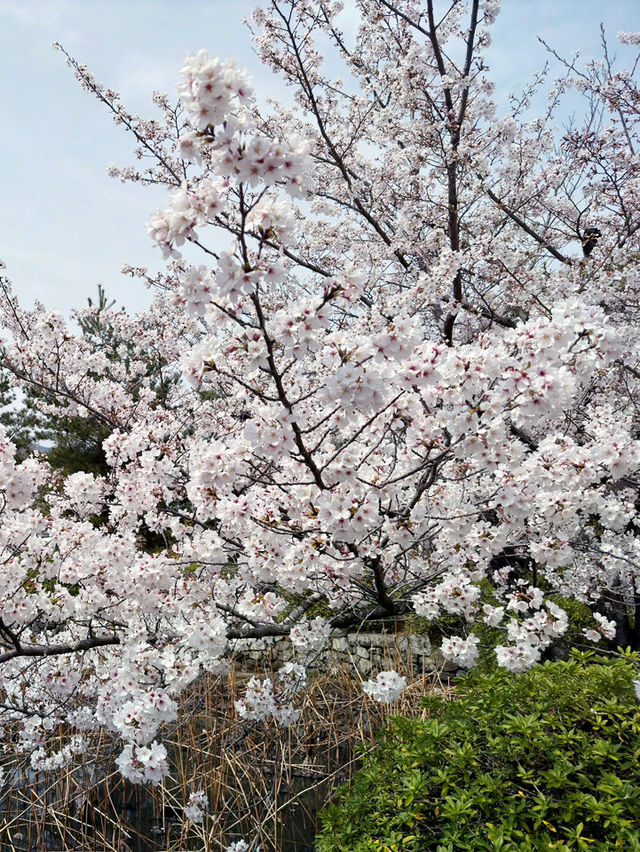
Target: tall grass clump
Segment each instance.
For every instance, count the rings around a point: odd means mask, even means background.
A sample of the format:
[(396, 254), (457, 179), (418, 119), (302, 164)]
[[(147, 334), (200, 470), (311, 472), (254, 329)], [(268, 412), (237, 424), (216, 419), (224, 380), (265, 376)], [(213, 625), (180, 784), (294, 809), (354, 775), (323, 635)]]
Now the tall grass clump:
[[(182, 698), (178, 722), (166, 727), (162, 735), (172, 763), (170, 778), (157, 787), (129, 785), (115, 770), (114, 762), (122, 743), (104, 732), (91, 734), (90, 760), (76, 761), (53, 772), (33, 772), (25, 759), (9, 755), (0, 756), (6, 770), (6, 784), (0, 795), (0, 849), (4, 852), (79, 852), (185, 852), (191, 850), (218, 852), (233, 841), (244, 837), (268, 852), (292, 852), (310, 848), (319, 825), (318, 815), (338, 786), (349, 781), (360, 762), (360, 754), (373, 746), (376, 731), (388, 721), (391, 712), (420, 717), (426, 712), (419, 704), (424, 693), (448, 690), (435, 672), (413, 673), (411, 661), (396, 655), (384, 662), (405, 674), (410, 683), (403, 697), (393, 705), (376, 704), (362, 692), (362, 679), (351, 666), (333, 666), (329, 671), (314, 674), (307, 689), (299, 696), (300, 721), (286, 729), (275, 724), (239, 719), (234, 707), (252, 673), (239, 663), (233, 664), (226, 675), (203, 675)], [(191, 792), (204, 791), (208, 805), (202, 823), (192, 823), (183, 812)], [(67, 732), (60, 730), (61, 744)]]

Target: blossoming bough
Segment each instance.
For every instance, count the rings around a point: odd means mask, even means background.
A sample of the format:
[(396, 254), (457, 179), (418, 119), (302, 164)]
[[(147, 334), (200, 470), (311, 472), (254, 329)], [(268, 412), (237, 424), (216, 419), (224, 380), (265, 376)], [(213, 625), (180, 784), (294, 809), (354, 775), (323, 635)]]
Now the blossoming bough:
[[(5, 735), (17, 729), (35, 767), (55, 766), (83, 747), (81, 732), (103, 726), (123, 736), (119, 770), (132, 780), (157, 782), (167, 771), (166, 751), (156, 737), (160, 725), (175, 718), (177, 696), (202, 671), (220, 671), (238, 638), (290, 635), (300, 658), (274, 681), (254, 679), (238, 710), (248, 718), (296, 718), (288, 699), (304, 681), (304, 662), (338, 629), (414, 613), (429, 619), (458, 615), (461, 627), (441, 646), (446, 658), (471, 667), (478, 655), (477, 623), (503, 631), (495, 650), (499, 663), (516, 672), (531, 666), (568, 625), (557, 595), (584, 600), (595, 612), (586, 640), (605, 638), (640, 647), (638, 501), (638, 195), (638, 90), (633, 74), (615, 71), (608, 57), (583, 69), (569, 65), (553, 93), (548, 117), (530, 121), (525, 110), (536, 87), (498, 111), (483, 59), (498, 2), (473, 0), (438, 11), (432, 2), (357, 0), (362, 25), (351, 42), (339, 30), (339, 3), (277, 0), (254, 16), (256, 45), (264, 61), (295, 88), (295, 105), (260, 112), (245, 74), (200, 52), (188, 57), (181, 72), (179, 107), (157, 95), (164, 120), (140, 120), (71, 59), (78, 77), (138, 140), (139, 168), (110, 169), (125, 180), (167, 185), (168, 207), (150, 217), (149, 233), (169, 262), (163, 276), (128, 267), (126, 272), (156, 285), (158, 296), (149, 311), (135, 318), (114, 311), (106, 316), (123, 355), (115, 361), (72, 333), (55, 312), (21, 309), (4, 281), (5, 361), (19, 382), (49, 391), (50, 411), (95, 418), (112, 431), (105, 444), (110, 476), (75, 473), (60, 484), (39, 459), (16, 464), (8, 436), (0, 442), (2, 509), (0, 584), (0, 689)], [(567, 88), (575, 88), (587, 101), (587, 123), (558, 136), (552, 115)], [(331, 81), (315, 45), (315, 35), (335, 48), (351, 80)], [(182, 380), (160, 398), (146, 368), (149, 352)], [(393, 700), (403, 686), (396, 673), (384, 673), (366, 687), (379, 700)], [(65, 751), (50, 753), (46, 736), (63, 720), (78, 732)], [(601, 237), (583, 259), (582, 235), (597, 226)], [(632, 61), (639, 37), (621, 34)]]

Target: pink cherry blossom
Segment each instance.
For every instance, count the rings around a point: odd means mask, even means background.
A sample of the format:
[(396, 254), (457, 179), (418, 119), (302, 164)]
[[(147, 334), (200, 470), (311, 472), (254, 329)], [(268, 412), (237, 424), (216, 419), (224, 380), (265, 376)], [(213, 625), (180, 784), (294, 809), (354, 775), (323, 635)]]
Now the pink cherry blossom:
[[(570, 627), (561, 599), (576, 599), (594, 612), (587, 639), (622, 646), (638, 642), (632, 614), (640, 601), (640, 346), (639, 90), (634, 70), (567, 59), (552, 92), (547, 113), (534, 119), (526, 112), (543, 80), (506, 104), (494, 102), (486, 52), (497, 0), (453, 4), (450, 14), (427, 23), (433, 3), (359, 1), (356, 30), (338, 39), (340, 3), (285, 0), (255, 15), (255, 48), (265, 63), (291, 86), (296, 105), (259, 105), (244, 72), (201, 51), (186, 58), (178, 86), (182, 107), (157, 98), (161, 119), (143, 120), (70, 58), (80, 82), (135, 139), (138, 166), (109, 169), (120, 179), (167, 188), (167, 202), (149, 221), (148, 234), (168, 263), (162, 273), (127, 266), (125, 273), (156, 293), (151, 308), (135, 317), (114, 309), (78, 311), (79, 324), (100, 320), (104, 340), (82, 334), (54, 310), (22, 307), (3, 276), (0, 291), (4, 363), (19, 388), (36, 390), (41, 411), (58, 417), (91, 419), (103, 429), (107, 473), (62, 475), (35, 454), (21, 461), (6, 430), (0, 429), (0, 676), (2, 736), (41, 766), (60, 765), (80, 748), (82, 732), (104, 728), (123, 741), (117, 767), (131, 781), (159, 783), (169, 770), (162, 729), (175, 719), (180, 695), (203, 671), (220, 675), (245, 640), (290, 636), (296, 656), (276, 677), (252, 677), (235, 710), (242, 719), (290, 724), (298, 718), (295, 695), (306, 679), (305, 665), (334, 637), (371, 622), (414, 617), (453, 625), (440, 650), (458, 668), (475, 665), (481, 635), (492, 634), (498, 664), (522, 672), (548, 655)], [(405, 684), (395, 672), (380, 672), (365, 688), (375, 699), (396, 700)], [(586, 118), (559, 132), (562, 99), (575, 89), (586, 101)], [(318, 46), (336, 50), (348, 79), (342, 86), (329, 76)], [(634, 69), (636, 36), (621, 34), (621, 60)], [(71, 729), (66, 746), (53, 734), (64, 721)], [(194, 798), (190, 819), (204, 810)]]

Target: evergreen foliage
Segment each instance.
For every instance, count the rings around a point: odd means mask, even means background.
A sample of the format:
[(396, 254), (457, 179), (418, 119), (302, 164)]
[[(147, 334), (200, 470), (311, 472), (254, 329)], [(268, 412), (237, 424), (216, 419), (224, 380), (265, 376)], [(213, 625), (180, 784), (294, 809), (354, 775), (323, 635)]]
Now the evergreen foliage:
[(639, 659), (635, 653), (616, 659), (574, 654), (568, 662), (549, 662), (519, 675), (500, 669), (485, 674), (475, 673), (461, 681), (456, 701), (433, 696), (424, 700), (430, 716), (425, 721), (397, 717), (373, 750), (364, 757), (364, 766), (353, 782), (325, 812), (317, 852), (441, 852), (495, 850), (640, 850), (640, 713), (633, 685)]

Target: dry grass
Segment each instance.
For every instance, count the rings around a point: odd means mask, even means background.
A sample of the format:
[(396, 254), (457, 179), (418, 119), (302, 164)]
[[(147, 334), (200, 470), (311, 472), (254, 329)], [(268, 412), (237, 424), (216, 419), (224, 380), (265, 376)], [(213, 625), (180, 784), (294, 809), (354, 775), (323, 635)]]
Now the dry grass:
[[(163, 740), (171, 756), (172, 773), (163, 785), (153, 788), (128, 785), (114, 770), (113, 760), (120, 746), (105, 734), (93, 734), (90, 762), (78, 763), (53, 773), (34, 773), (13, 761), (13, 784), (0, 802), (0, 849), (4, 852), (43, 852), (54, 849), (63, 852), (173, 852), (195, 850), (218, 852), (240, 836), (261, 845), (264, 852), (293, 852), (310, 848), (319, 812), (337, 786), (348, 781), (357, 767), (360, 750), (371, 746), (375, 734), (390, 714), (421, 715), (420, 699), (426, 692), (450, 690), (435, 671), (412, 674), (403, 697), (391, 706), (377, 704), (362, 693), (361, 678), (345, 668), (314, 676), (299, 702), (300, 722), (282, 730), (273, 723), (255, 723), (239, 719), (233, 707), (249, 675), (233, 666), (225, 677), (203, 676), (182, 698), (179, 722), (164, 731)], [(184, 818), (183, 809), (191, 791), (205, 790), (210, 805), (202, 825), (194, 825)], [(388, 666), (407, 674), (412, 662), (397, 658), (388, 660)]]

